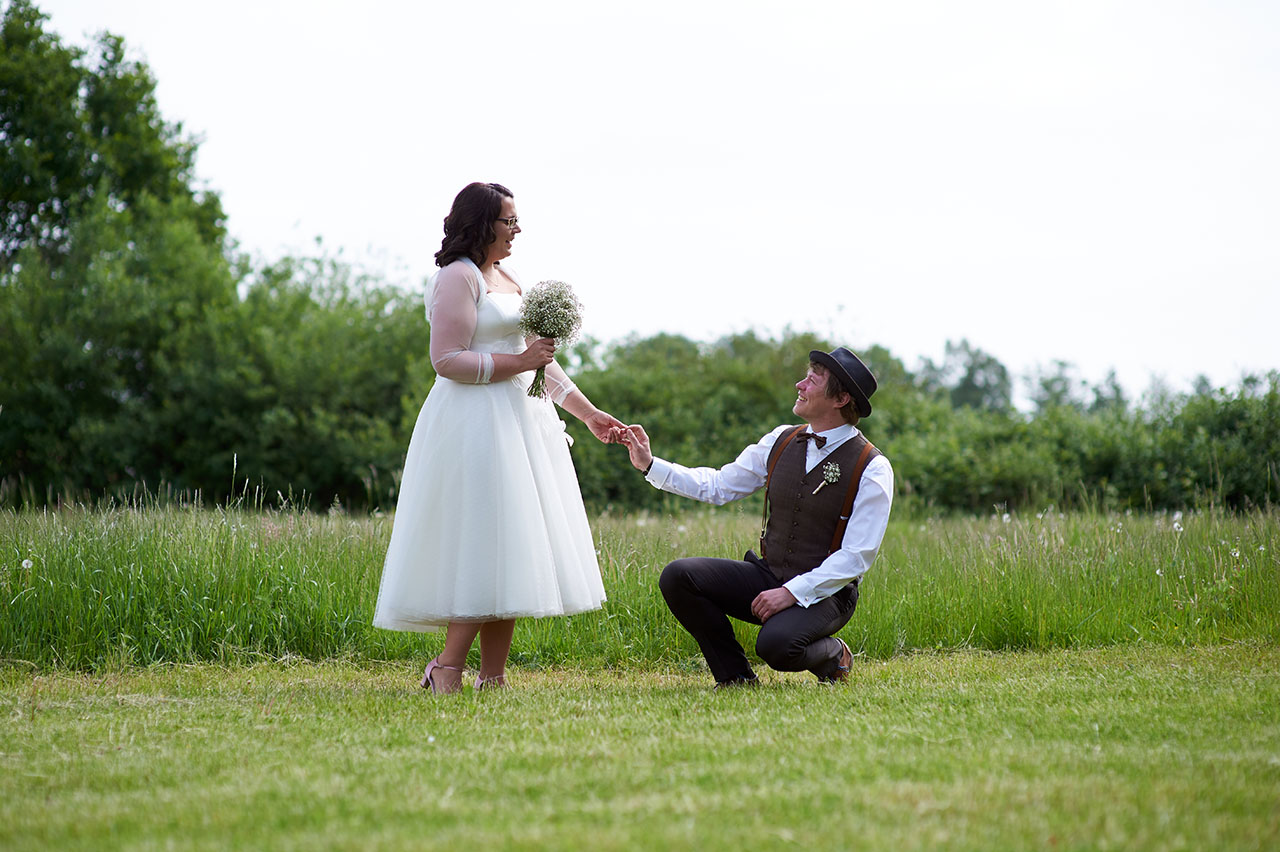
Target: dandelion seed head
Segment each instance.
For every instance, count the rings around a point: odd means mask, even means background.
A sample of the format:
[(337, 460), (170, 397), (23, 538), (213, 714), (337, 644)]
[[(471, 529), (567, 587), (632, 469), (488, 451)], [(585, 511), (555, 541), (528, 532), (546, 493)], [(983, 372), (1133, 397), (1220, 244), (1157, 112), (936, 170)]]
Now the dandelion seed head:
[(23, 570), (29, 570), (33, 567), (34, 563), (31, 559), (25, 559), (21, 562)]
[(1011, 518), (1010, 514), (1006, 512), (1002, 516), (1002, 522), (1007, 524), (1011, 522)]

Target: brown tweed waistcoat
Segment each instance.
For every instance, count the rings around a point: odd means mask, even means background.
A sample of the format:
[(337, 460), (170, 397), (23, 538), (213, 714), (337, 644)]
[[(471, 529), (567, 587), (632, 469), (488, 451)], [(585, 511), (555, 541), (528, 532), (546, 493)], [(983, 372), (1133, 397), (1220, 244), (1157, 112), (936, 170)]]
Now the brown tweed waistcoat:
[[(784, 431), (769, 458), (772, 469), (766, 494), (768, 520), (761, 542), (761, 556), (778, 580), (783, 583), (818, 566), (833, 551), (832, 543), (850, 487), (857, 488), (856, 476), (860, 478), (862, 471), (855, 470), (859, 457), (868, 441), (860, 432), (830, 453), (809, 472), (805, 471), (807, 441), (791, 440), (779, 453), (778, 449), (789, 433)], [(824, 469), (830, 464), (838, 465), (840, 473), (838, 480), (818, 488), (824, 480)], [(867, 463), (881, 452), (873, 448), (867, 459)]]

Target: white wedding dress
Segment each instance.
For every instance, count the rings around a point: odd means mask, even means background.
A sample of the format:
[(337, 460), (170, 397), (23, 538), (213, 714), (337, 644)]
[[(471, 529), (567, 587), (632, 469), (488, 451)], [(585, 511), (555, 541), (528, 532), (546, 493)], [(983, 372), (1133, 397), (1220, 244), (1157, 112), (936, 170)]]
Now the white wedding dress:
[[(418, 417), (407, 454), (374, 620), (375, 627), (405, 631), (433, 631), (450, 621), (565, 615), (599, 608), (606, 597), (564, 427), (551, 401), (526, 396), (534, 373), (525, 371), (508, 380), (489, 382), (495, 353), (519, 354), (527, 347), (518, 328), (521, 293), (487, 292), (478, 268), (467, 259), (447, 265), (428, 282), (426, 302), (431, 331), (431, 356), (438, 375)], [(548, 396), (560, 403), (575, 387), (554, 362), (547, 370)]]

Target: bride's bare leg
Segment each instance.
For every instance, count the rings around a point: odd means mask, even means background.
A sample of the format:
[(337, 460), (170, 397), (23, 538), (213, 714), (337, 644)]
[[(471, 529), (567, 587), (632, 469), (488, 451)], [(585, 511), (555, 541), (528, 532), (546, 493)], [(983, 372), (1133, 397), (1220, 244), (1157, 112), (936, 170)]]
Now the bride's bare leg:
[(479, 630), (481, 653), (481, 664), (479, 676), (482, 681), (492, 681), (496, 684), (505, 684), (505, 670), (513, 638), (515, 619), (485, 622)]
[(446, 629), (445, 648), (436, 659), (441, 665), (456, 667), (459, 671), (439, 667), (433, 670), (432, 679), (439, 692), (454, 692), (460, 690), (467, 656), (477, 634), (481, 631), (483, 624), (479, 622), (450, 622)]

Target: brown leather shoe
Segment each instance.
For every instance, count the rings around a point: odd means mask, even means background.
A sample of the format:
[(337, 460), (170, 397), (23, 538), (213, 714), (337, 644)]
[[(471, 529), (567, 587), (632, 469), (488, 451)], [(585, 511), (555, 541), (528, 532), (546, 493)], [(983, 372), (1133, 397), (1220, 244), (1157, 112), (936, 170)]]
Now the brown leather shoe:
[(840, 644), (842, 648), (840, 656), (837, 661), (835, 672), (831, 675), (820, 679), (826, 682), (846, 682), (849, 680), (853, 655), (850, 648), (843, 640), (838, 637), (835, 637)]

